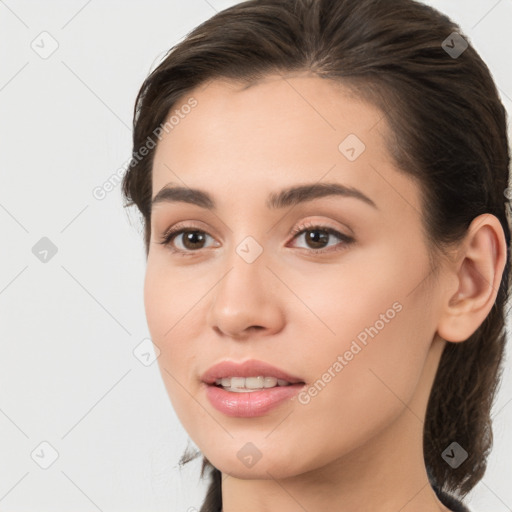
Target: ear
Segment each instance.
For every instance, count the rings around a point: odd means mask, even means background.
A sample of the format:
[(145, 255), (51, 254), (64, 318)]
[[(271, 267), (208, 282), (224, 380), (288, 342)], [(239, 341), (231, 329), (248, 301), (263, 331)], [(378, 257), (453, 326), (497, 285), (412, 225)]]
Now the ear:
[(450, 288), (442, 299), (441, 312), (437, 332), (445, 341), (456, 342), (465, 341), (476, 331), (486, 318), (495, 302), (505, 266), (507, 254), (507, 246), (503, 229), (496, 216), (489, 214), (482, 214), (474, 219), (468, 228), (467, 234), (461, 244), (455, 261), (450, 264), (449, 273), (449, 279), (453, 278), (454, 286)]

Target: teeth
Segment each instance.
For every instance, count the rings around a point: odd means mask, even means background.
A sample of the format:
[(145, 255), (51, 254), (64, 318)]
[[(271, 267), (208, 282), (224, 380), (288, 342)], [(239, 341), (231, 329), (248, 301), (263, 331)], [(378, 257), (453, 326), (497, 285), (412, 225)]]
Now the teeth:
[(230, 391), (237, 391), (257, 390), (266, 388), (270, 388), (278, 386), (286, 386), (291, 384), (285, 380), (279, 379), (272, 377), (268, 377), (258, 376), (256, 377), (250, 377), (246, 378), (242, 377), (229, 377), (216, 380), (216, 384)]

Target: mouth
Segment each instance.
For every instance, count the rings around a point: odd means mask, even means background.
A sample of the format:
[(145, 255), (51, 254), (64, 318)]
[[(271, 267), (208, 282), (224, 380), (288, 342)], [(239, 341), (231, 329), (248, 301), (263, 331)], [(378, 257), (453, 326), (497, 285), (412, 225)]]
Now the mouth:
[(305, 384), (302, 378), (290, 374), (283, 370), (263, 361), (253, 359), (240, 362), (229, 360), (225, 360), (218, 363), (209, 368), (201, 377), (202, 381), (207, 384), (212, 384), (235, 388), (258, 389), (300, 383)]
[(270, 376), (256, 376), (254, 377), (227, 377), (215, 379), (215, 382), (209, 383), (208, 385), (220, 388), (226, 391), (236, 393), (251, 393), (283, 387), (292, 387), (297, 386), (301, 387), (306, 383), (303, 381), (297, 381), (291, 382), (285, 379), (280, 379)]

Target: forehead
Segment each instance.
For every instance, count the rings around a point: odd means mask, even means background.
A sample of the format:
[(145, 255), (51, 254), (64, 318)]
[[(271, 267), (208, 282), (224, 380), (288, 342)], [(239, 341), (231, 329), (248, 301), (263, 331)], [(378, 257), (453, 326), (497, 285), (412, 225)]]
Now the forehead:
[[(194, 116), (205, 129), (210, 130), (221, 126), (227, 122), (234, 126), (251, 123), (252, 130), (271, 129), (276, 126), (285, 126), (292, 135), (303, 128), (304, 133), (322, 127), (321, 133), (341, 131), (347, 128), (361, 132), (368, 128), (368, 122), (374, 127), (379, 122), (381, 130), (386, 128), (382, 111), (358, 96), (355, 90), (335, 81), (318, 77), (309, 73), (297, 73), (284, 75), (270, 75), (255, 81), (248, 83), (224, 79), (218, 79), (207, 82), (182, 97), (173, 107), (173, 111), (180, 111), (192, 96), (198, 104), (194, 111)], [(192, 125), (193, 121), (182, 124)], [(180, 131), (176, 125), (174, 132)]]
[[(382, 110), (359, 98), (352, 90), (332, 81), (307, 74), (290, 75), (271, 75), (250, 85), (227, 80), (213, 80), (184, 95), (173, 107), (168, 117), (175, 116), (179, 121), (169, 132), (164, 134), (156, 149), (153, 168), (153, 196), (168, 183), (199, 188), (207, 188), (215, 195), (232, 191), (249, 193), (264, 189), (266, 193), (297, 183), (325, 180), (340, 182), (350, 187), (364, 182), (368, 195), (382, 193), (383, 180), (379, 173), (385, 168), (390, 172), (395, 167), (384, 141), (388, 129)], [(391, 187), (404, 176), (387, 177)], [(194, 108), (184, 108), (192, 99), (195, 103)], [(359, 152), (356, 159), (347, 158)]]

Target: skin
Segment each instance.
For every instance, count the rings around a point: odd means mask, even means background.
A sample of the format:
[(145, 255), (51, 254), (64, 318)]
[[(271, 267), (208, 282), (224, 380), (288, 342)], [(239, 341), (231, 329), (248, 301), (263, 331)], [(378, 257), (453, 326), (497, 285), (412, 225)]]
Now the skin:
[[(422, 448), (422, 431), (428, 397), (445, 343), (465, 341), (479, 326), (492, 308), (505, 263), (506, 249), (503, 231), (496, 217), (484, 214), (473, 221), (463, 242), (438, 263), (439, 274), (434, 278), (421, 228), (420, 188), (412, 179), (398, 171), (383, 141), (388, 129), (381, 111), (332, 82), (306, 74), (272, 75), (247, 88), (233, 82), (216, 80), (195, 90), (173, 107), (178, 110), (192, 95), (199, 104), (159, 142), (154, 158), (152, 196), (169, 183), (207, 190), (219, 205), (215, 212), (185, 202), (155, 204), (151, 221), (152, 232), (144, 288), (144, 300), (150, 334), (161, 352), (157, 362), (176, 414), (199, 449), (222, 473), (223, 512), (260, 512), (333, 511), (425, 512), (445, 510), (427, 481)], [(243, 360), (256, 357), (314, 384), (367, 326), (372, 326), (397, 300), (403, 307), (307, 405), (294, 398), (258, 418), (229, 418), (211, 407), (199, 379), (210, 366), (224, 359)], [(271, 211), (264, 205), (268, 194), (289, 186), (320, 182), (334, 182), (357, 188), (373, 200), (378, 210), (353, 197), (323, 197), (289, 208)], [(166, 230), (177, 223), (205, 232), (205, 240), (187, 245), (183, 234), (174, 238), (174, 247), (189, 253), (182, 257), (158, 242)], [(294, 240), (290, 230), (312, 222), (331, 227), (356, 239), (347, 245), (333, 234), (313, 245), (303, 232)], [(337, 147), (350, 134), (356, 134), (367, 147), (353, 163)], [(252, 264), (239, 257), (235, 248), (249, 235), (264, 249)], [(245, 467), (236, 453), (250, 441), (263, 455), (253, 467)], [(306, 249), (319, 249), (317, 254), (307, 254)]]

